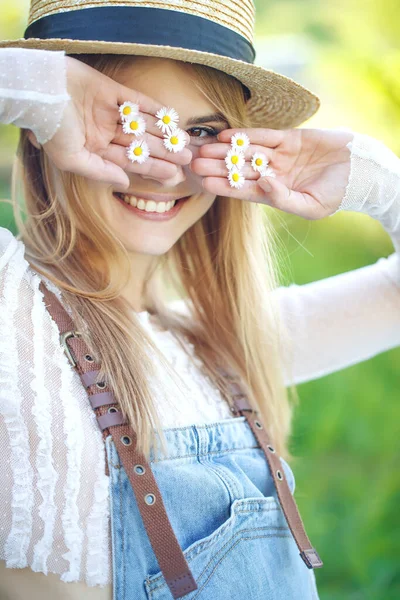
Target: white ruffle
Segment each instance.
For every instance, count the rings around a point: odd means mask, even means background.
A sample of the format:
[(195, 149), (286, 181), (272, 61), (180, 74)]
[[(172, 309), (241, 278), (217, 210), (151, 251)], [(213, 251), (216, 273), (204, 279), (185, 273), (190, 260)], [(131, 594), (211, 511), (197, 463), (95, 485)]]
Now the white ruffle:
[(87, 525), (88, 547), (88, 552), (86, 564), (86, 582), (88, 586), (104, 586), (109, 584), (111, 576), (110, 569), (109, 538), (110, 530), (109, 489), (109, 479), (104, 472), (105, 464), (100, 460), (98, 464), (99, 467), (94, 492), (94, 501), (91, 513), (88, 518)]
[[(84, 534), (80, 525), (80, 516), (78, 502), (78, 496), (80, 492), (83, 451), (84, 433), (81, 419), (77, 417), (79, 413), (79, 405), (72, 391), (73, 373), (62, 347), (59, 342), (58, 329), (52, 326), (51, 332), (55, 355), (55, 359), (61, 370), (61, 386), (59, 393), (64, 413), (64, 427), (65, 443), (67, 454), (67, 465), (66, 482), (63, 496), (65, 501), (62, 518), (65, 542), (68, 551), (61, 556), (69, 563), (69, 570), (61, 575), (61, 580), (65, 582), (76, 582), (81, 580), (81, 569)], [(43, 295), (39, 288), (38, 293), (43, 302)], [(47, 319), (51, 319), (49, 313)]]
[(34, 378), (31, 383), (31, 388), (34, 393), (34, 405), (32, 409), (39, 439), (36, 458), (37, 485), (43, 501), (39, 509), (39, 515), (43, 522), (43, 536), (35, 545), (31, 569), (36, 572), (42, 572), (47, 575), (47, 561), (52, 549), (55, 521), (57, 509), (55, 502), (55, 492), (58, 476), (53, 465), (53, 446), (51, 398), (45, 382), (44, 349), (44, 324), (46, 313), (46, 309), (37, 292), (40, 281), (37, 277), (33, 284), (34, 293), (32, 308), (32, 319), (34, 335), (34, 361), (33, 370)]
[[(26, 262), (24, 258), (24, 247), (22, 243), (11, 243), (12, 253), (9, 246), (4, 253), (10, 258), (3, 277), (3, 300), (0, 306), (0, 331), (4, 333), (0, 337), (0, 360), (2, 376), (0, 382), (0, 414), (3, 416), (9, 438), (12, 473), (13, 477), (12, 494), (10, 500), (12, 511), (12, 518), (11, 529), (5, 544), (4, 551), (6, 566), (10, 568), (23, 568), (27, 566), (27, 552), (32, 533), (33, 479), (33, 470), (29, 460), (30, 454), (29, 435), (21, 413), (22, 398), (19, 386), (18, 371), (19, 366), (17, 340), (12, 329), (14, 318), (19, 302), (19, 290), (26, 268)], [(4, 335), (8, 330), (11, 335)]]

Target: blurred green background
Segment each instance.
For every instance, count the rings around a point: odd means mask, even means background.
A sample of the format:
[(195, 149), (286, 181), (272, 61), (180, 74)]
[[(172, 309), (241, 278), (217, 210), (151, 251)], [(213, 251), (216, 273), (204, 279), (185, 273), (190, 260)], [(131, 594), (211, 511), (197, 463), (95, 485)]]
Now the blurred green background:
[[(292, 465), (296, 476), (296, 498), (309, 536), (324, 561), (324, 568), (315, 571), (321, 600), (398, 600), (400, 596), (400, 519), (399, 430), (400, 416), (399, 371), (400, 347), (340, 372), (298, 386), (301, 402), (296, 412), (291, 450), (297, 458)], [(322, 100), (321, 110), (303, 126), (324, 128), (345, 127), (379, 138), (400, 156), (400, 46), (400, 0), (336, 0), (335, 4), (312, 0), (257, 0), (257, 63), (288, 75), (313, 90)], [(343, 212), (320, 221), (309, 221), (274, 210), (277, 229), (289, 255), (283, 283), (305, 283), (368, 265), (393, 252), (391, 240), (380, 224), (367, 216), (352, 212)], [(28, 0), (1, 0), (0, 40), (23, 36), (29, 5)], [(9, 198), (11, 165), (17, 142), (17, 129), (11, 126), (0, 126), (0, 198)], [(0, 205), (0, 225), (15, 230), (10, 211), (6, 205)]]

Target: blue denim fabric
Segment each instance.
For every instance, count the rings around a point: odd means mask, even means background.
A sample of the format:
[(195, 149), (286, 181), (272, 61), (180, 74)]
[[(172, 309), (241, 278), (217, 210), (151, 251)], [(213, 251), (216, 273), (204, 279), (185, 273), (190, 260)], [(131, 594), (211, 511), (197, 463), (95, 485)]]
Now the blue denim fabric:
[[(314, 571), (306, 567), (283, 514), (266, 458), (244, 417), (239, 417), (205, 425), (166, 429), (165, 433), (168, 445), (168, 454), (155, 461), (154, 451), (151, 456), (151, 466), (161, 492), (169, 519), (199, 588), (184, 597), (189, 600), (318, 600)], [(172, 596), (160, 570), (146, 533), (129, 480), (119, 460), (114, 443), (110, 435), (106, 441), (110, 478), (114, 600), (171, 600)], [(281, 458), (290, 489), (294, 491), (295, 481), (289, 465)]]

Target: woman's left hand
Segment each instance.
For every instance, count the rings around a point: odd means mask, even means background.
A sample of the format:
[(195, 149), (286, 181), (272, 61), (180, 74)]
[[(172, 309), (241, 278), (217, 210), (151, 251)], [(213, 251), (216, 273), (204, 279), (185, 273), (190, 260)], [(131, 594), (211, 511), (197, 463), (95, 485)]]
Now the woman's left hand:
[[(266, 204), (283, 211), (311, 220), (321, 219), (336, 212), (344, 196), (350, 173), (350, 151), (346, 146), (354, 138), (354, 133), (345, 130), (309, 129), (271, 130), (273, 129), (235, 129), (225, 130), (218, 135), (218, 142), (203, 145), (200, 149), (198, 157), (192, 161), (191, 168), (193, 172), (203, 177), (203, 186), (207, 191), (216, 195), (234, 197), (253, 202)], [(232, 188), (227, 178), (228, 172), (224, 159), (229, 149), (232, 135), (239, 133), (246, 133), (250, 140), (250, 146), (245, 153), (246, 163), (242, 170), (246, 181), (240, 189)], [(263, 177), (251, 168), (250, 160), (255, 151), (264, 153), (277, 177)]]

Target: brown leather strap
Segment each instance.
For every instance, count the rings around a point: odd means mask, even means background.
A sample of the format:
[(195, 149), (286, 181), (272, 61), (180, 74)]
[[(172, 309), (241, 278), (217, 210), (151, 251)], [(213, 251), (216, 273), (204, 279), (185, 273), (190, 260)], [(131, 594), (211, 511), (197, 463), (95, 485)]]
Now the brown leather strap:
[(220, 368), (218, 370), (228, 382), (234, 406), (232, 413), (245, 417), (264, 453), (268, 462), (277, 492), (280, 503), (289, 527), (300, 551), (300, 555), (308, 568), (318, 568), (324, 565), (316, 550), (312, 546), (310, 541), (307, 535), (296, 503), (288, 485), (280, 459), (273, 446), (266, 430), (261, 422), (257, 417), (257, 413), (252, 409), (246, 397), (237, 382), (224, 370)]
[(144, 455), (137, 450), (136, 435), (120, 410), (111, 390), (105, 382), (97, 382), (100, 367), (91, 355), (79, 332), (74, 331), (74, 323), (54, 294), (41, 282), (40, 287), (44, 297), (46, 307), (59, 328), (60, 334), (60, 341), (71, 364), (77, 371), (87, 392), (105, 440), (108, 435), (112, 435), (120, 460), (132, 486), (145, 528), (158, 563), (174, 599), (180, 598), (197, 589), (197, 585), (192, 574), (172, 528), (157, 484), (150, 466)]

